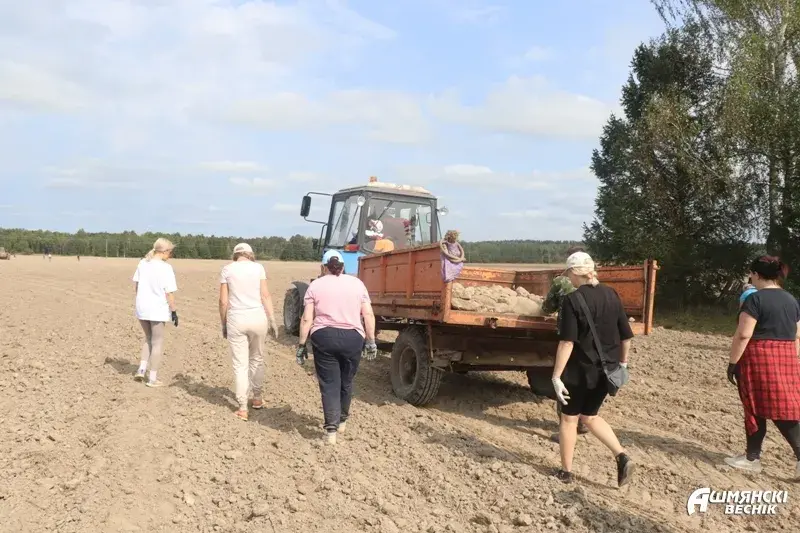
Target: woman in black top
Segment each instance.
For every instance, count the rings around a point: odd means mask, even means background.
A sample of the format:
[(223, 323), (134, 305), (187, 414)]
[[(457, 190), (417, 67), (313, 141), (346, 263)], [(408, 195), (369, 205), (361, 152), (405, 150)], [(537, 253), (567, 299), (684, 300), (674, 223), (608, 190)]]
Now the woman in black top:
[(577, 290), (563, 298), (559, 316), (559, 344), (552, 379), (558, 401), (562, 402), (559, 439), (562, 467), (557, 473), (558, 478), (566, 482), (572, 482), (572, 466), (578, 421), (583, 421), (589, 430), (614, 453), (617, 465), (618, 485), (622, 486), (629, 481), (634, 465), (624, 451), (612, 429), (597, 413), (608, 393), (607, 380), (599, 355), (593, 345), (593, 338), (587, 318), (581, 310), (579, 295), (583, 297), (592, 316), (597, 334), (610, 370), (615, 370), (621, 366), (626, 369), (632, 332), (620, 298), (614, 290), (599, 283), (592, 258), (584, 252), (578, 252), (568, 257), (566, 274)]
[(757, 291), (746, 298), (740, 310), (739, 323), (732, 345), (727, 377), (737, 387), (744, 410), (747, 441), (746, 454), (725, 459), (726, 463), (732, 467), (757, 473), (761, 471), (760, 454), (766, 431), (766, 420), (772, 420), (792, 447), (797, 460), (795, 476), (800, 478), (800, 371), (798, 357), (798, 343), (800, 328), (800, 306), (792, 295), (780, 288), (778, 282), (786, 276), (788, 269), (777, 257), (763, 256), (751, 263), (751, 280)]

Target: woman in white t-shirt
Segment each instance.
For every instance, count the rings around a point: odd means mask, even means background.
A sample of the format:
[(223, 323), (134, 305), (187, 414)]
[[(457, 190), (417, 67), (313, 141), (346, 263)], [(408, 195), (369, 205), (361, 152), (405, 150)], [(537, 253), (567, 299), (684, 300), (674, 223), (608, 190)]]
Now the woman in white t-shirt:
[(178, 324), (178, 317), (175, 304), (174, 294), (177, 290), (176, 278), (172, 266), (167, 263), (174, 249), (174, 245), (166, 238), (160, 238), (154, 243), (153, 248), (139, 264), (133, 277), (136, 293), (136, 315), (145, 334), (145, 340), (142, 347), (139, 367), (135, 375), (135, 380), (143, 381), (149, 364), (150, 369), (147, 387), (159, 387), (164, 384), (157, 380), (157, 373), (162, 358), (165, 323), (171, 320), (176, 328)]
[(236, 245), (233, 251), (233, 261), (222, 269), (220, 281), (219, 309), (223, 335), (229, 342), (235, 378), (235, 393), (239, 407), (235, 414), (241, 420), (248, 420), (248, 388), (252, 393), (252, 407), (257, 410), (263, 407), (262, 390), (265, 374), (264, 370), (263, 345), (266, 337), (270, 330), (277, 340), (278, 329), (274, 314), (272, 300), (268, 289), (265, 268), (256, 262), (252, 248), (244, 242)]

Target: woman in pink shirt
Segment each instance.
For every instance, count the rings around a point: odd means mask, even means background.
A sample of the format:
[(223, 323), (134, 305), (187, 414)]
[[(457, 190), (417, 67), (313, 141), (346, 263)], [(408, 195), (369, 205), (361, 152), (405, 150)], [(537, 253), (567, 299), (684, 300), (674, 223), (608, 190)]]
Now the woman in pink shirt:
[(233, 261), (223, 268), (220, 279), (219, 309), (223, 336), (229, 342), (235, 378), (235, 392), (239, 408), (235, 413), (238, 418), (246, 421), (248, 417), (248, 391), (252, 391), (252, 408), (257, 409), (263, 408), (262, 391), (264, 376), (263, 346), (266, 337), (270, 330), (277, 339), (278, 329), (274, 316), (272, 300), (268, 289), (265, 268), (256, 262), (252, 248), (245, 242), (236, 245), (233, 251)]
[(344, 264), (341, 254), (335, 250), (330, 250), (323, 255), (322, 276), (312, 282), (306, 292), (304, 302), (305, 306), (301, 324), (297, 360), (298, 364), (304, 364), (307, 354), (306, 344), (309, 339), (313, 347), (314, 363), (322, 398), (326, 443), (335, 444), (337, 432), (344, 432), (352, 397), (353, 380), (358, 369), (363, 349), (365, 359), (372, 360), (378, 355), (375, 340), (375, 319), (367, 289), (357, 277), (343, 274)]

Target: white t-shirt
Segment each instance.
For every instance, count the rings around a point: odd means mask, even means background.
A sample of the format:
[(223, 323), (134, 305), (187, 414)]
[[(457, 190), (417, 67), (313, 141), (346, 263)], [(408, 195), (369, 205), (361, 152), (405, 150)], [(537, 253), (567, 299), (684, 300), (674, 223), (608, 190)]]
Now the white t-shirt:
[(147, 260), (143, 259), (138, 265), (132, 281), (139, 282), (136, 297), (136, 315), (138, 319), (159, 322), (166, 322), (171, 320), (171, 314), (166, 296), (167, 293), (177, 292), (177, 285), (173, 267), (166, 262), (158, 259)]
[(262, 265), (253, 261), (244, 260), (231, 262), (222, 269), (219, 283), (228, 285), (229, 303), (229, 314), (257, 310), (264, 310), (261, 298), (261, 280), (266, 280), (266, 271)]

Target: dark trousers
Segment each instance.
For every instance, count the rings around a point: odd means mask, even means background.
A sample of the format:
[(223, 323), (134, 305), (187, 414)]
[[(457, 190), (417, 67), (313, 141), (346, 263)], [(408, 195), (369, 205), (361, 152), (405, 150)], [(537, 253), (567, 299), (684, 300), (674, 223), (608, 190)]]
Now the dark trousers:
[(352, 396), (353, 380), (358, 369), (364, 344), (364, 339), (358, 331), (333, 328), (323, 328), (312, 334), (310, 339), (313, 347), (313, 359), (321, 393), (324, 417), (324, 428), (329, 432), (335, 432), (340, 424), (348, 419)]
[[(747, 459), (752, 461), (760, 458), (763, 441), (766, 435), (766, 419), (757, 417), (756, 420), (758, 428), (756, 432), (747, 436)], [(800, 461), (800, 424), (796, 421), (785, 421), (775, 420), (774, 423), (791, 446), (797, 460)]]

